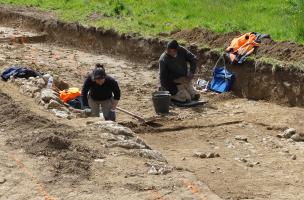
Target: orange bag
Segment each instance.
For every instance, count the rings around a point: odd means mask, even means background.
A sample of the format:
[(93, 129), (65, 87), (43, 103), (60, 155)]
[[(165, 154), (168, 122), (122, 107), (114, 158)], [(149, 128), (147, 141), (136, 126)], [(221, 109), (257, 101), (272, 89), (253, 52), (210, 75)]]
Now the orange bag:
[(81, 95), (80, 89), (75, 87), (76, 88), (70, 88), (67, 90), (60, 91), (60, 99), (64, 102), (66, 103), (71, 100), (75, 99)]
[[(250, 32), (251, 33), (246, 33), (242, 35), (239, 37), (233, 39), (230, 45), (226, 50), (226, 52), (228, 52), (229, 57), (232, 62), (236, 59), (239, 61), (237, 58), (238, 57), (240, 58), (245, 57), (253, 53), (255, 49), (256, 48), (260, 46), (260, 45), (257, 41), (257, 37), (256, 33)], [(240, 59), (241, 63), (243, 59)]]

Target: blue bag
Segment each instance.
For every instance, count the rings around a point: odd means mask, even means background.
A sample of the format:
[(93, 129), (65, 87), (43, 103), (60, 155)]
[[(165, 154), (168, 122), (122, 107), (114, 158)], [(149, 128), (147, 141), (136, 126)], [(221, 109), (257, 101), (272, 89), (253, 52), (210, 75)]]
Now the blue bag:
[[(235, 75), (226, 69), (225, 61), (224, 57), (220, 57), (215, 66), (213, 72), (213, 77), (211, 82), (209, 86), (209, 89), (216, 92), (221, 93), (223, 93), (229, 91), (231, 87), (234, 80)], [(218, 64), (220, 60), (223, 60), (223, 63), (220, 67)]]
[(10, 67), (4, 71), (1, 75), (1, 78), (5, 81), (6, 81), (11, 77), (9, 76), (13, 76), (18, 73), (19, 70), (20, 72), (21, 68), (22, 67), (17, 66), (14, 66)]
[(7, 81), (12, 75), (15, 78), (24, 78), (28, 79), (30, 77), (36, 77), (41, 75), (40, 73), (35, 71), (31, 69), (26, 68), (26, 67), (19, 66), (15, 65), (17, 66), (11, 66), (9, 67), (1, 74), (1, 78), (5, 81)]

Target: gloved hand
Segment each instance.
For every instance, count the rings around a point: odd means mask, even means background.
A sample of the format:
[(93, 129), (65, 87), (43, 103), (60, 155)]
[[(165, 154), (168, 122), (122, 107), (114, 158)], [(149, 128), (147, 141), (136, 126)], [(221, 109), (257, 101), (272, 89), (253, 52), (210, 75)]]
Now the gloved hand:
[(89, 107), (85, 107), (84, 110), (85, 115), (87, 116), (91, 115), (91, 108)]
[(115, 110), (111, 110), (109, 114), (109, 119), (107, 120), (116, 121), (116, 111)]

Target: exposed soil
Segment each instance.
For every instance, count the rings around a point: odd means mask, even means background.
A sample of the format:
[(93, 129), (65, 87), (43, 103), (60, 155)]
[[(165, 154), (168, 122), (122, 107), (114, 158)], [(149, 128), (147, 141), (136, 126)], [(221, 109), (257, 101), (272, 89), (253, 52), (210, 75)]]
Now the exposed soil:
[[(157, 66), (155, 62), (163, 51), (167, 40), (156, 38), (147, 38), (139, 37), (135, 34), (120, 34), (112, 30), (106, 30), (101, 28), (87, 27), (73, 23), (66, 23), (56, 20), (52, 15), (48, 13), (44, 16), (41, 12), (35, 13), (34, 11), (30, 12), (24, 8), (16, 9), (4, 7), (0, 7), (1, 23), (15, 26), (24, 29), (28, 29), (35, 30), (39, 32), (43, 31), (48, 34), (48, 39), (51, 44), (63, 45), (72, 49), (77, 49), (94, 54), (100, 54), (114, 56), (118, 56), (120, 59), (127, 60), (132, 63), (140, 63), (144, 67), (148, 66), (149, 68)], [(228, 66), (236, 75), (236, 80), (232, 90), (237, 96), (257, 100), (265, 100), (292, 106), (304, 106), (303, 98), (304, 88), (303, 63), (299, 62), (281, 62), (270, 60), (257, 59), (249, 60), (241, 65), (233, 64)], [(220, 55), (220, 53), (209, 48), (201, 48), (196, 45), (190, 45), (189, 47), (192, 52), (198, 56), (198, 64), (201, 68), (200, 78), (210, 80), (213, 68)], [(217, 34), (213, 35), (204, 31), (207, 36), (219, 41), (219, 43), (224, 42), (225, 38), (236, 33), (227, 34), (223, 37)], [(76, 59), (70, 57), (71, 61)]]
[[(276, 137), (289, 126), (295, 128), (298, 133), (304, 133), (303, 119), (304, 115), (303, 108), (282, 106), (263, 101), (253, 101), (239, 98), (230, 93), (223, 95), (212, 93), (202, 93), (203, 98), (208, 99), (209, 105), (192, 108), (179, 108), (172, 106), (168, 116), (156, 116), (152, 107), (151, 94), (158, 86), (158, 71), (148, 70), (142, 62), (130, 62), (130, 54), (123, 56), (118, 52), (108, 55), (113, 49), (101, 49), (101, 54), (92, 52), (90, 48), (76, 48), (61, 41), (44, 43), (26, 44), (0, 44), (0, 70), (12, 64), (21, 64), (43, 72), (48, 72), (61, 78), (72, 86), (81, 87), (84, 77), (97, 61), (105, 64), (107, 72), (119, 81), (123, 96), (119, 106), (153, 120), (153, 126), (144, 125), (124, 114), (118, 112), (118, 122), (132, 128), (140, 138), (144, 139), (148, 146), (161, 152), (168, 162), (167, 166), (173, 168), (173, 172), (163, 175), (149, 175), (148, 171), (156, 160), (141, 157), (130, 150), (119, 147), (110, 147), (113, 138), (106, 138), (107, 131), (88, 125), (101, 120), (92, 118), (70, 119), (59, 119), (39, 105), (32, 99), (22, 95), (17, 87), (11, 83), (0, 81), (0, 155), (0, 194), (0, 199), (152, 199), (184, 199), (231, 199), (235, 200), (248, 199), (299, 200), (303, 199), (303, 185), (304, 143)], [(287, 80), (291, 85), (283, 84), (277, 73), (273, 78), (268, 76), (268, 66), (261, 65), (257, 67), (256, 79), (251, 79), (251, 68), (245, 66), (243, 73), (239, 68), (231, 68), (241, 76), (245, 74), (239, 81), (248, 79), (238, 91), (246, 95), (251, 84), (250, 80), (261, 81), (266, 88), (267, 82), (274, 83), (269, 86), (282, 92), (278, 86), (295, 88), (293, 93), (298, 93), (301, 86), (298, 79), (290, 75)], [(14, 18), (0, 27), (0, 31), (16, 34), (26, 31), (34, 35), (42, 34), (35, 29), (26, 29)], [(221, 156), (213, 158), (200, 158), (192, 156), (198, 151), (204, 153), (215, 153)], [(146, 44), (143, 40), (135, 40), (133, 45)], [(111, 44), (122, 45), (120, 40), (112, 39)], [(266, 98), (268, 89), (261, 92)], [(201, 52), (213, 57), (212, 52)], [(144, 56), (149, 52), (146, 48), (143, 58), (152, 58)], [(296, 101), (303, 102), (297, 95)], [(246, 142), (237, 138), (246, 138)], [(263, 70), (267, 72), (261, 77)], [(159, 49), (152, 52), (156, 54)], [(136, 48), (145, 49), (141, 46)]]
[(52, 160), (51, 163), (55, 169), (54, 173), (61, 175), (62, 173), (73, 172), (81, 177), (86, 177), (90, 175), (90, 166), (93, 158), (103, 158), (102, 153), (94, 152), (96, 150), (87, 149), (76, 143), (72, 144), (72, 140), (78, 138), (78, 133), (70, 127), (66, 125), (61, 125), (53, 121), (38, 116), (21, 108), (13, 102), (11, 98), (0, 92), (0, 103), (1, 127), (5, 127), (5, 129), (10, 131), (9, 140), (8, 138), (7, 143), (16, 147), (22, 148), (28, 153), (38, 156), (44, 156), (48, 157)]
[[(302, 62), (304, 59), (304, 46), (300, 44), (295, 44), (297, 43), (287, 41), (281, 42), (277, 42), (271, 39), (263, 39), (261, 45), (258, 49), (256, 54), (257, 58), (262, 57), (267, 57), (276, 59), (281, 61), (296, 62)], [(240, 36), (242, 34), (239, 32), (221, 33), (217, 33), (204, 29), (199, 28), (195, 28), (191, 30), (182, 30), (178, 32), (171, 34), (171, 37), (187, 41), (188, 42), (203, 45), (205, 44), (210, 47), (215, 48), (220, 48), (225, 49), (229, 46), (231, 41), (236, 37)]]

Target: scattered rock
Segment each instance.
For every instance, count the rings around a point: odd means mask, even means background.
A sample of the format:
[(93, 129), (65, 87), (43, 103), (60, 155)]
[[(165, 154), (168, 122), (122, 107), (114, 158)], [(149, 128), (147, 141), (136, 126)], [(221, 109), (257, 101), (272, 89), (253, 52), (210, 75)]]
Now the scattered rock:
[(171, 167), (163, 166), (165, 167), (161, 167), (158, 171), (159, 174), (165, 175), (172, 172), (173, 170), (173, 168)]
[(36, 80), (37, 86), (38, 88), (42, 89), (46, 87), (46, 83), (44, 79), (43, 78), (39, 78)]
[(40, 89), (34, 85), (33, 85), (28, 82), (20, 86), (20, 91), (21, 93), (31, 97), (35, 97), (34, 96), (35, 93), (40, 91)]
[(168, 166), (163, 164), (152, 164), (148, 172), (148, 174), (153, 175), (165, 175), (172, 172), (173, 171), (173, 167)]
[(283, 84), (285, 87), (290, 88), (291, 85), (292, 84), (286, 81), (284, 81)]
[(151, 149), (149, 150), (153, 149), (147, 145), (142, 139), (137, 136), (135, 140), (135, 142), (136, 142), (144, 146), (145, 146), (146, 149)]
[(113, 143), (109, 145), (106, 146), (108, 147), (119, 147), (127, 149), (145, 149), (145, 146), (136, 142), (132, 140), (126, 140), (122, 141), (118, 141)]
[(69, 116), (67, 112), (55, 109), (51, 109), (51, 110), (55, 115), (56, 116), (59, 118), (68, 118), (68, 116)]
[(235, 135), (235, 140), (244, 141), (244, 142), (248, 142), (248, 138), (245, 136), (241, 135), (237, 135), (236, 137)]
[(134, 149), (132, 153), (144, 158), (151, 159), (164, 162), (168, 162), (166, 160), (160, 152), (156, 150), (144, 149), (136, 149), (135, 151)]
[(246, 163), (248, 162), (247, 159), (238, 157), (236, 157), (235, 160)]
[(5, 178), (1, 178), (0, 176), (0, 184), (2, 184), (6, 182), (6, 179)]
[(253, 162), (254, 165), (259, 165), (261, 163), (257, 161), (258, 162)]
[(50, 89), (43, 89), (41, 92), (41, 100), (45, 101), (43, 102), (49, 103), (51, 99), (52, 99), (59, 102), (61, 101), (57, 95), (56, 92)]
[(213, 153), (207, 153), (206, 157), (207, 155), (207, 158), (214, 158), (215, 156), (215, 154)]
[(297, 142), (299, 142), (304, 141), (304, 135), (302, 134), (297, 133), (295, 134), (290, 138), (294, 141)]
[(46, 108), (49, 109), (55, 109), (60, 110), (60, 109), (62, 106), (62, 104), (61, 104), (56, 101), (52, 99), (51, 99), (49, 103), (47, 105), (46, 103)]
[(103, 159), (96, 159), (93, 161), (100, 163), (104, 163), (106, 161)]
[(199, 152), (195, 152), (193, 156), (195, 157), (202, 158), (214, 158), (219, 157), (221, 156), (217, 153), (212, 152), (206, 153)]
[(292, 160), (296, 160), (297, 159), (296, 155), (292, 155), (291, 158)]
[(194, 155), (194, 157), (203, 158), (207, 158), (207, 155), (205, 153), (199, 152), (195, 152)]
[(251, 163), (247, 163), (246, 166), (249, 167), (253, 167), (255, 165)]
[(115, 135), (124, 135), (130, 137), (134, 137), (134, 134), (132, 130), (126, 127), (122, 126), (115, 122), (109, 121), (101, 121), (97, 122), (92, 124), (92, 125), (97, 127), (105, 131), (107, 131)]
[(291, 138), (295, 133), (296, 135), (296, 129), (292, 128), (290, 128), (286, 129), (283, 133), (277, 135), (277, 137), (282, 138), (287, 138), (285, 139)]
[(148, 174), (153, 175), (158, 175), (158, 172), (154, 166), (151, 166), (151, 167), (148, 172)]
[(228, 144), (227, 148), (235, 149), (235, 145), (234, 145), (230, 143), (231, 144)]
[(282, 151), (282, 152), (287, 153), (289, 153), (289, 150), (287, 148), (283, 148)]
[(0, 66), (3, 66), (5, 63), (5, 59), (1, 58), (0, 59)]

